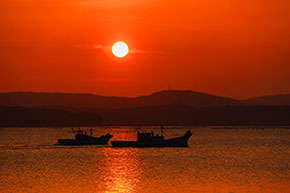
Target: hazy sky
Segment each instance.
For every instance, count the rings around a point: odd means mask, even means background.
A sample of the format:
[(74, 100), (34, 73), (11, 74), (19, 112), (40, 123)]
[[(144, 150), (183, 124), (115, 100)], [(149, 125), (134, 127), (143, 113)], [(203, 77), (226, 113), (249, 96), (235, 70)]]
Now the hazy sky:
[[(245, 98), (253, 96), (283, 93), (290, 93), (290, 0), (197, 0), (193, 1), (185, 0), (113, 0), (0, 0), (0, 92), (17, 91), (66, 92), (84, 92), (104, 95), (135, 96), (146, 94), (156, 91), (167, 89), (169, 83), (171, 89), (188, 89), (237, 98)], [(122, 40), (128, 43), (132, 53), (122, 59), (117, 59), (110, 52), (111, 45), (118, 40)]]

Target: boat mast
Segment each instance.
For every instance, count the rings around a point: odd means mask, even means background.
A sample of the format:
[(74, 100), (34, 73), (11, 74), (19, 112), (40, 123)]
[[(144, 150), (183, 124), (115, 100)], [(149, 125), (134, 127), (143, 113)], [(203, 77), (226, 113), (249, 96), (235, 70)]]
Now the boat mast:
[(93, 134), (93, 129), (92, 128), (88, 131), (90, 131), (90, 136), (94, 135)]
[(76, 134), (75, 133), (75, 129), (74, 131), (73, 127), (71, 127), (72, 131), (72, 133)]

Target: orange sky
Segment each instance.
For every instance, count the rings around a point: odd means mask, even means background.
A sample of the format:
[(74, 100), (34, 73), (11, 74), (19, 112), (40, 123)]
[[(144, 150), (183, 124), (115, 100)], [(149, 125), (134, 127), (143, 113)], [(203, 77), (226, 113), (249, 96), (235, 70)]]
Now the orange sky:
[[(0, 92), (17, 91), (66, 92), (84, 92), (104, 95), (135, 96), (146, 94), (156, 91), (167, 89), (168, 83), (172, 89), (188, 89), (237, 98), (245, 98), (253, 96), (283, 93), (290, 93), (290, 0), (284, 0), (177, 0), (78, 0), (0, 0)], [(125, 59), (119, 59), (113, 57), (109, 49), (112, 44), (119, 39), (127, 42), (132, 51)]]

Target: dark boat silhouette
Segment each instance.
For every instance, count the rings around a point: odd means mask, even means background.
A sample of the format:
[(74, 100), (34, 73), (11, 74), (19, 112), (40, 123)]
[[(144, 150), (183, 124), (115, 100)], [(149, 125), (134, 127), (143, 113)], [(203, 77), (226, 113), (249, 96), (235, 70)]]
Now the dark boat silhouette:
[(92, 129), (90, 129), (90, 135), (87, 135), (87, 133), (80, 129), (76, 131), (72, 129), (72, 131), (75, 135), (75, 139), (58, 139), (58, 143), (55, 145), (103, 145), (107, 144), (109, 140), (114, 136), (110, 134), (111, 133), (108, 133), (99, 137), (94, 137), (92, 134)]
[(115, 147), (188, 147), (188, 141), (190, 137), (192, 134), (190, 130), (186, 130), (188, 131), (182, 136), (168, 139), (164, 139), (163, 132), (163, 128), (161, 125), (161, 136), (157, 135), (153, 135), (155, 134), (153, 132), (145, 133), (139, 128), (137, 130), (137, 141), (111, 141), (112, 146)]

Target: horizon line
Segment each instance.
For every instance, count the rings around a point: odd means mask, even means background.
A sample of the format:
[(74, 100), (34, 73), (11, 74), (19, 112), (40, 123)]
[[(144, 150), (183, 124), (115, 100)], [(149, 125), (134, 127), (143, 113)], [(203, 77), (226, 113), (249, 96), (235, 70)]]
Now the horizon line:
[(220, 97), (228, 98), (240, 101), (243, 100), (252, 99), (250, 98), (266, 97), (282, 95), (290, 95), (290, 93), (280, 93), (276, 94), (262, 95), (250, 97), (242, 98), (242, 99), (235, 97), (219, 95), (194, 90), (184, 89), (171, 89), (167, 90), (160, 90), (149, 93), (151, 94), (146, 94), (134, 96), (126, 96), (108, 95), (104, 95), (95, 93), (81, 92), (58, 92), (40, 91), (14, 91), (0, 92), (0, 94), (7, 94), (18, 93), (45, 94), (58, 94), (85, 95), (90, 95), (106, 97), (128, 98), (136, 98), (145, 96), (149, 96), (155, 93), (164, 92), (176, 91), (185, 92), (187, 91), (192, 92), (209, 95)]

